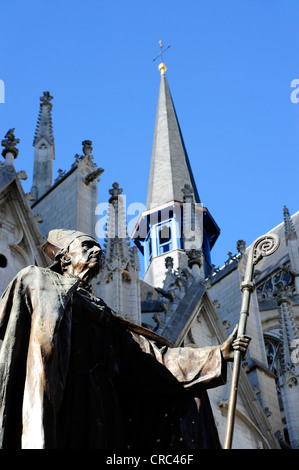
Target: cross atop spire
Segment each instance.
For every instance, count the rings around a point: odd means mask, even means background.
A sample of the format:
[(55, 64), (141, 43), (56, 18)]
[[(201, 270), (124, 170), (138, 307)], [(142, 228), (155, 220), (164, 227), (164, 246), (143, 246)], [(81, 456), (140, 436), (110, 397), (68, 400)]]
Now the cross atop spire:
[[(46, 104), (50, 104), (50, 102), (53, 98), (47, 90), (40, 99), (40, 102), (41, 100), (43, 105)], [(52, 104), (51, 105), (52, 107)]]
[(160, 69), (161, 74), (163, 74), (166, 72), (167, 68), (164, 62), (163, 61), (163, 55), (166, 51), (168, 49), (172, 46), (169, 45), (166, 47), (167, 48), (163, 50), (163, 45), (161, 40), (159, 40), (160, 50), (160, 52), (158, 56), (153, 59), (153, 61), (154, 61), (160, 57), (161, 58), (161, 62), (158, 67), (159, 71)]

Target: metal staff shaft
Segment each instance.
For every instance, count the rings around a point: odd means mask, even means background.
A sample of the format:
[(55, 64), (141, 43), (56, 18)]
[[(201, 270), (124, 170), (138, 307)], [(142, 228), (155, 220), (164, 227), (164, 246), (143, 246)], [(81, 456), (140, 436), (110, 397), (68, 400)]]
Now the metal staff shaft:
[[(224, 449), (230, 449), (232, 444), (234, 424), (237, 397), (239, 377), (240, 373), (240, 370), (242, 359), (241, 351), (237, 350), (234, 353), (234, 362), (232, 374), (230, 395), (229, 399), (226, 432), (224, 445)], [(240, 315), (238, 330), (237, 336), (239, 337), (245, 334), (250, 301), (251, 292), (252, 292), (251, 288), (244, 287), (243, 290), (242, 305)]]
[[(267, 256), (275, 252), (279, 246), (279, 239), (276, 234), (269, 234), (258, 238), (252, 245), (249, 251), (246, 266), (244, 280), (241, 284), (242, 297), (242, 301), (237, 334), (238, 338), (244, 335), (246, 331), (247, 320), (249, 313), (250, 298), (254, 288), (253, 280), (254, 266), (262, 257)], [(234, 350), (234, 361), (232, 374), (230, 394), (228, 408), (226, 431), (224, 445), (224, 449), (230, 449), (232, 444), (235, 416), (237, 397), (239, 379), (242, 357), (240, 350)]]

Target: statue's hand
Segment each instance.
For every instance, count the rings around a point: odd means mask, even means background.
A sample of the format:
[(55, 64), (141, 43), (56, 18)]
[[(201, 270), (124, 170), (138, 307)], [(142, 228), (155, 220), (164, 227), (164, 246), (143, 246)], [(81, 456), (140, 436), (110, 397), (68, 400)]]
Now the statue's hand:
[(224, 360), (229, 361), (233, 361), (234, 354), (234, 350), (239, 350), (242, 354), (242, 360), (246, 359), (246, 355), (251, 338), (249, 336), (243, 335), (237, 339), (238, 324), (226, 341), (221, 345), (221, 350)]

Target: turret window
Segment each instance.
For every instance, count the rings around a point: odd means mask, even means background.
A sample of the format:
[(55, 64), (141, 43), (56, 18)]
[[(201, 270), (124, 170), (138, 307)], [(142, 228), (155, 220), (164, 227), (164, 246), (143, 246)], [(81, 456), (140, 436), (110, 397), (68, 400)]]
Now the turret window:
[[(181, 231), (180, 228), (181, 224), (180, 215), (178, 216), (172, 209), (167, 213), (167, 218), (165, 217), (166, 213), (155, 215), (149, 224), (147, 236), (144, 242), (144, 251), (145, 269), (147, 269), (152, 259), (160, 255), (162, 255), (170, 251), (178, 249), (182, 249)], [(165, 219), (163, 221), (163, 215)]]
[(148, 261), (150, 261), (151, 260), (153, 255), (152, 248), (152, 240), (150, 234), (149, 235), (147, 238), (148, 256)]
[(172, 241), (172, 237), (171, 232), (172, 234), (171, 225), (171, 221), (167, 221), (169, 222), (164, 223), (157, 227), (158, 231), (158, 254), (162, 254), (171, 250), (172, 250), (172, 245), (173, 245)]

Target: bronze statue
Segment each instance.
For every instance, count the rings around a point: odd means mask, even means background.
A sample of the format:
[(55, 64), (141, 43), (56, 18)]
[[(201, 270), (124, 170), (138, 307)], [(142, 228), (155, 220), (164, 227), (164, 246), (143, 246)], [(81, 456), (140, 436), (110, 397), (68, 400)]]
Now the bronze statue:
[(234, 348), (245, 354), (249, 343), (248, 336), (235, 341), (236, 331), (220, 346), (205, 348), (174, 347), (165, 339), (146, 329), (132, 323), (115, 314), (105, 303), (90, 292), (89, 284), (100, 268), (101, 248), (95, 239), (81, 232), (59, 229), (50, 232), (44, 249), (54, 264), (48, 268), (30, 266), (22, 270), (11, 282), (2, 296), (0, 308), (0, 337), (3, 341), (0, 353), (0, 448), (28, 448), (57, 449), (61, 448), (148, 449), (175, 449), (219, 448), (220, 444), (206, 390), (224, 383), (226, 379), (226, 363), (231, 360)]

